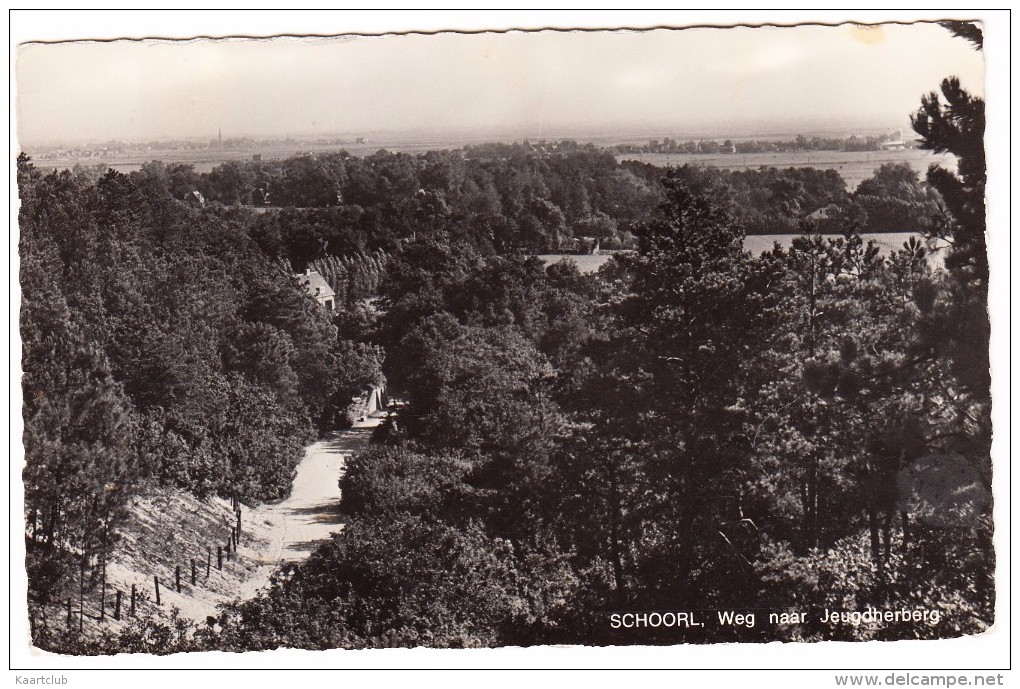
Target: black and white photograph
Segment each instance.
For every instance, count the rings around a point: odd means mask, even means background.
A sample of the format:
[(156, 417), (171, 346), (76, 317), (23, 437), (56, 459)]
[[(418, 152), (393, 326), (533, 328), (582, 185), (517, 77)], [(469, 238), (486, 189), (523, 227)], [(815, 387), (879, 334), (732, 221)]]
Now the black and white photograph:
[[(582, 11), (511, 24), (494, 12), (463, 30), (439, 16), (415, 29), (351, 29), (343, 12), (323, 14), (309, 31), (270, 24), (252, 33), (240, 13), (218, 12), (218, 25), (162, 35), (155, 15), (148, 30), (121, 35), (98, 19), (55, 37), (23, 30), (12, 47), (11, 605), (12, 649), (28, 663), (103, 661), (93, 667), (144, 667), (145, 658), (249, 667), (248, 658), (381, 658), (372, 649), (446, 649), (445, 664), (513, 647), (518, 667), (534, 653), (609, 653), (742, 653), (811, 654), (836, 646), (862, 668), (920, 648), (929, 658), (906, 667), (964, 667), (939, 652), (1001, 639), (1008, 615), (1008, 491), (1008, 362), (993, 356), (1008, 316), (1008, 216), (989, 202), (989, 156), (1007, 140), (986, 138), (986, 101), (1001, 108), (1009, 92), (990, 87), (986, 44), (1008, 31), (1009, 15), (959, 12), (770, 21), (723, 12), (710, 22), (675, 11), (661, 22), (606, 24)], [(695, 667), (737, 667), (718, 656)]]

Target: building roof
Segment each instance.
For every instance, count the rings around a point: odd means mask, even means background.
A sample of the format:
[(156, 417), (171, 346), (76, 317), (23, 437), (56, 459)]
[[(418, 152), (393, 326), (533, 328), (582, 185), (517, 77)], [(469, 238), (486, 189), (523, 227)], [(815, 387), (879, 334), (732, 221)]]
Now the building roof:
[(321, 274), (317, 271), (307, 269), (305, 272), (296, 276), (301, 284), (311, 296), (318, 298), (334, 297), (335, 293)]
[(833, 214), (839, 210), (839, 206), (836, 204), (831, 202), (826, 205), (808, 214), (806, 217), (811, 220), (821, 220), (830, 218)]

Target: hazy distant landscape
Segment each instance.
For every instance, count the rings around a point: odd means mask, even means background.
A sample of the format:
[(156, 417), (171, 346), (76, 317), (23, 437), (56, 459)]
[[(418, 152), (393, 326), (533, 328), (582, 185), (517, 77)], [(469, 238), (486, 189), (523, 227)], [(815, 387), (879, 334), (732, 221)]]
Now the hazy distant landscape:
[[(232, 161), (250, 161), (255, 154), (266, 160), (281, 160), (304, 154), (317, 154), (335, 152), (342, 150), (357, 156), (368, 155), (382, 149), (398, 152), (423, 152), (429, 150), (445, 150), (457, 148), (464, 145), (464, 141), (414, 143), (405, 140), (392, 143), (370, 141), (365, 143), (326, 144), (311, 142), (276, 143), (264, 146), (256, 145), (237, 150), (219, 150), (212, 148), (203, 148), (195, 150), (165, 149), (155, 149), (121, 154), (80, 156), (43, 154), (34, 159), (40, 168), (55, 169), (68, 169), (80, 164), (84, 166), (101, 166), (126, 173), (139, 170), (144, 163), (153, 160), (160, 160), (165, 163), (181, 163), (193, 165), (196, 173), (206, 173), (222, 163)], [(26, 153), (32, 156), (32, 148), (27, 148)]]
[[(217, 166), (229, 161), (250, 161), (256, 155), (265, 160), (282, 160), (299, 155), (315, 155), (344, 151), (355, 156), (366, 156), (381, 150), (414, 154), (432, 150), (454, 150), (473, 142), (455, 139), (444, 141), (416, 141), (399, 137), (361, 143), (327, 144), (312, 141), (253, 145), (237, 150), (217, 150), (212, 148), (189, 150), (165, 148), (118, 154), (82, 156), (47, 154), (33, 156), (34, 163), (41, 169), (70, 169), (77, 165), (113, 169), (126, 174), (139, 170), (144, 163), (152, 160), (193, 165), (195, 173), (207, 173)], [(950, 154), (938, 154), (916, 148), (903, 150), (877, 151), (791, 151), (764, 153), (693, 154), (689, 153), (628, 153), (616, 154), (619, 161), (633, 160), (662, 167), (689, 165), (711, 167), (727, 170), (751, 170), (763, 167), (809, 167), (822, 170), (833, 169), (845, 180), (847, 188), (852, 190), (884, 163), (907, 163), (921, 176), (932, 163), (955, 169), (955, 157)], [(26, 153), (33, 155), (31, 147)]]

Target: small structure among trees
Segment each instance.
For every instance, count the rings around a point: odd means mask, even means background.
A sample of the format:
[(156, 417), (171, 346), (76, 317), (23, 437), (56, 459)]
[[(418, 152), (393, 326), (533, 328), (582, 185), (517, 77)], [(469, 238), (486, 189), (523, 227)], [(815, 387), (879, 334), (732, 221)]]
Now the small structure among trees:
[(840, 208), (836, 203), (829, 203), (806, 215), (806, 218), (811, 221), (821, 221), (830, 219), (838, 215)]
[(328, 283), (319, 272), (311, 269), (306, 269), (304, 273), (296, 276), (300, 282), (301, 286), (327, 310), (331, 312), (335, 310), (335, 293)]

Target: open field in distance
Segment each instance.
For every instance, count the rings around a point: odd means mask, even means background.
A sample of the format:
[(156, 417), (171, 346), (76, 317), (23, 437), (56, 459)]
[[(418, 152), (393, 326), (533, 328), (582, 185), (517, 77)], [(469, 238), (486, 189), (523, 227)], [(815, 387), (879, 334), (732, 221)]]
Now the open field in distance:
[(579, 255), (567, 254), (545, 254), (537, 256), (547, 267), (563, 260), (570, 260), (576, 263), (581, 273), (587, 274), (596, 272), (606, 263), (612, 258), (612, 254), (600, 254), (596, 255), (584, 254)]
[[(564, 259), (575, 261), (581, 273), (594, 273), (612, 258), (612, 254), (586, 255), (556, 254), (537, 255), (547, 267)], [(744, 247), (754, 255), (759, 255), (771, 250), (777, 241), (781, 246), (788, 247), (794, 238), (801, 235), (787, 234), (777, 235), (750, 235), (745, 238)], [(869, 234), (861, 235), (864, 242), (873, 241), (879, 246), (882, 254), (887, 254), (903, 247), (904, 243), (912, 236), (920, 238), (916, 233), (903, 232), (901, 233)], [(940, 266), (943, 260), (942, 252), (937, 250), (931, 253), (932, 266)]]
[(657, 153), (624, 154), (617, 156), (618, 161), (633, 160), (664, 167), (668, 166), (699, 165), (730, 170), (756, 169), (762, 167), (786, 168), (791, 167), (808, 167), (820, 169), (834, 169), (842, 176), (851, 190), (857, 187), (861, 181), (872, 176), (875, 170), (885, 163), (909, 163), (913, 169), (923, 176), (930, 164), (936, 163), (955, 170), (955, 157), (950, 154), (936, 154), (916, 148), (896, 151), (880, 151), (858, 152), (826, 151), (785, 152), (747, 154), (713, 154)]
[[(865, 244), (872, 240), (879, 246), (881, 254), (885, 255), (902, 248), (909, 238), (915, 237), (924, 242), (923, 238), (918, 233), (901, 232), (897, 233), (866, 233), (861, 235)], [(784, 247), (788, 247), (795, 238), (802, 235), (788, 234), (778, 235), (748, 235), (744, 241), (744, 247), (753, 254), (758, 255), (770, 251), (777, 242)], [(944, 251), (929, 246), (929, 259), (932, 267), (940, 267), (944, 260)]]

